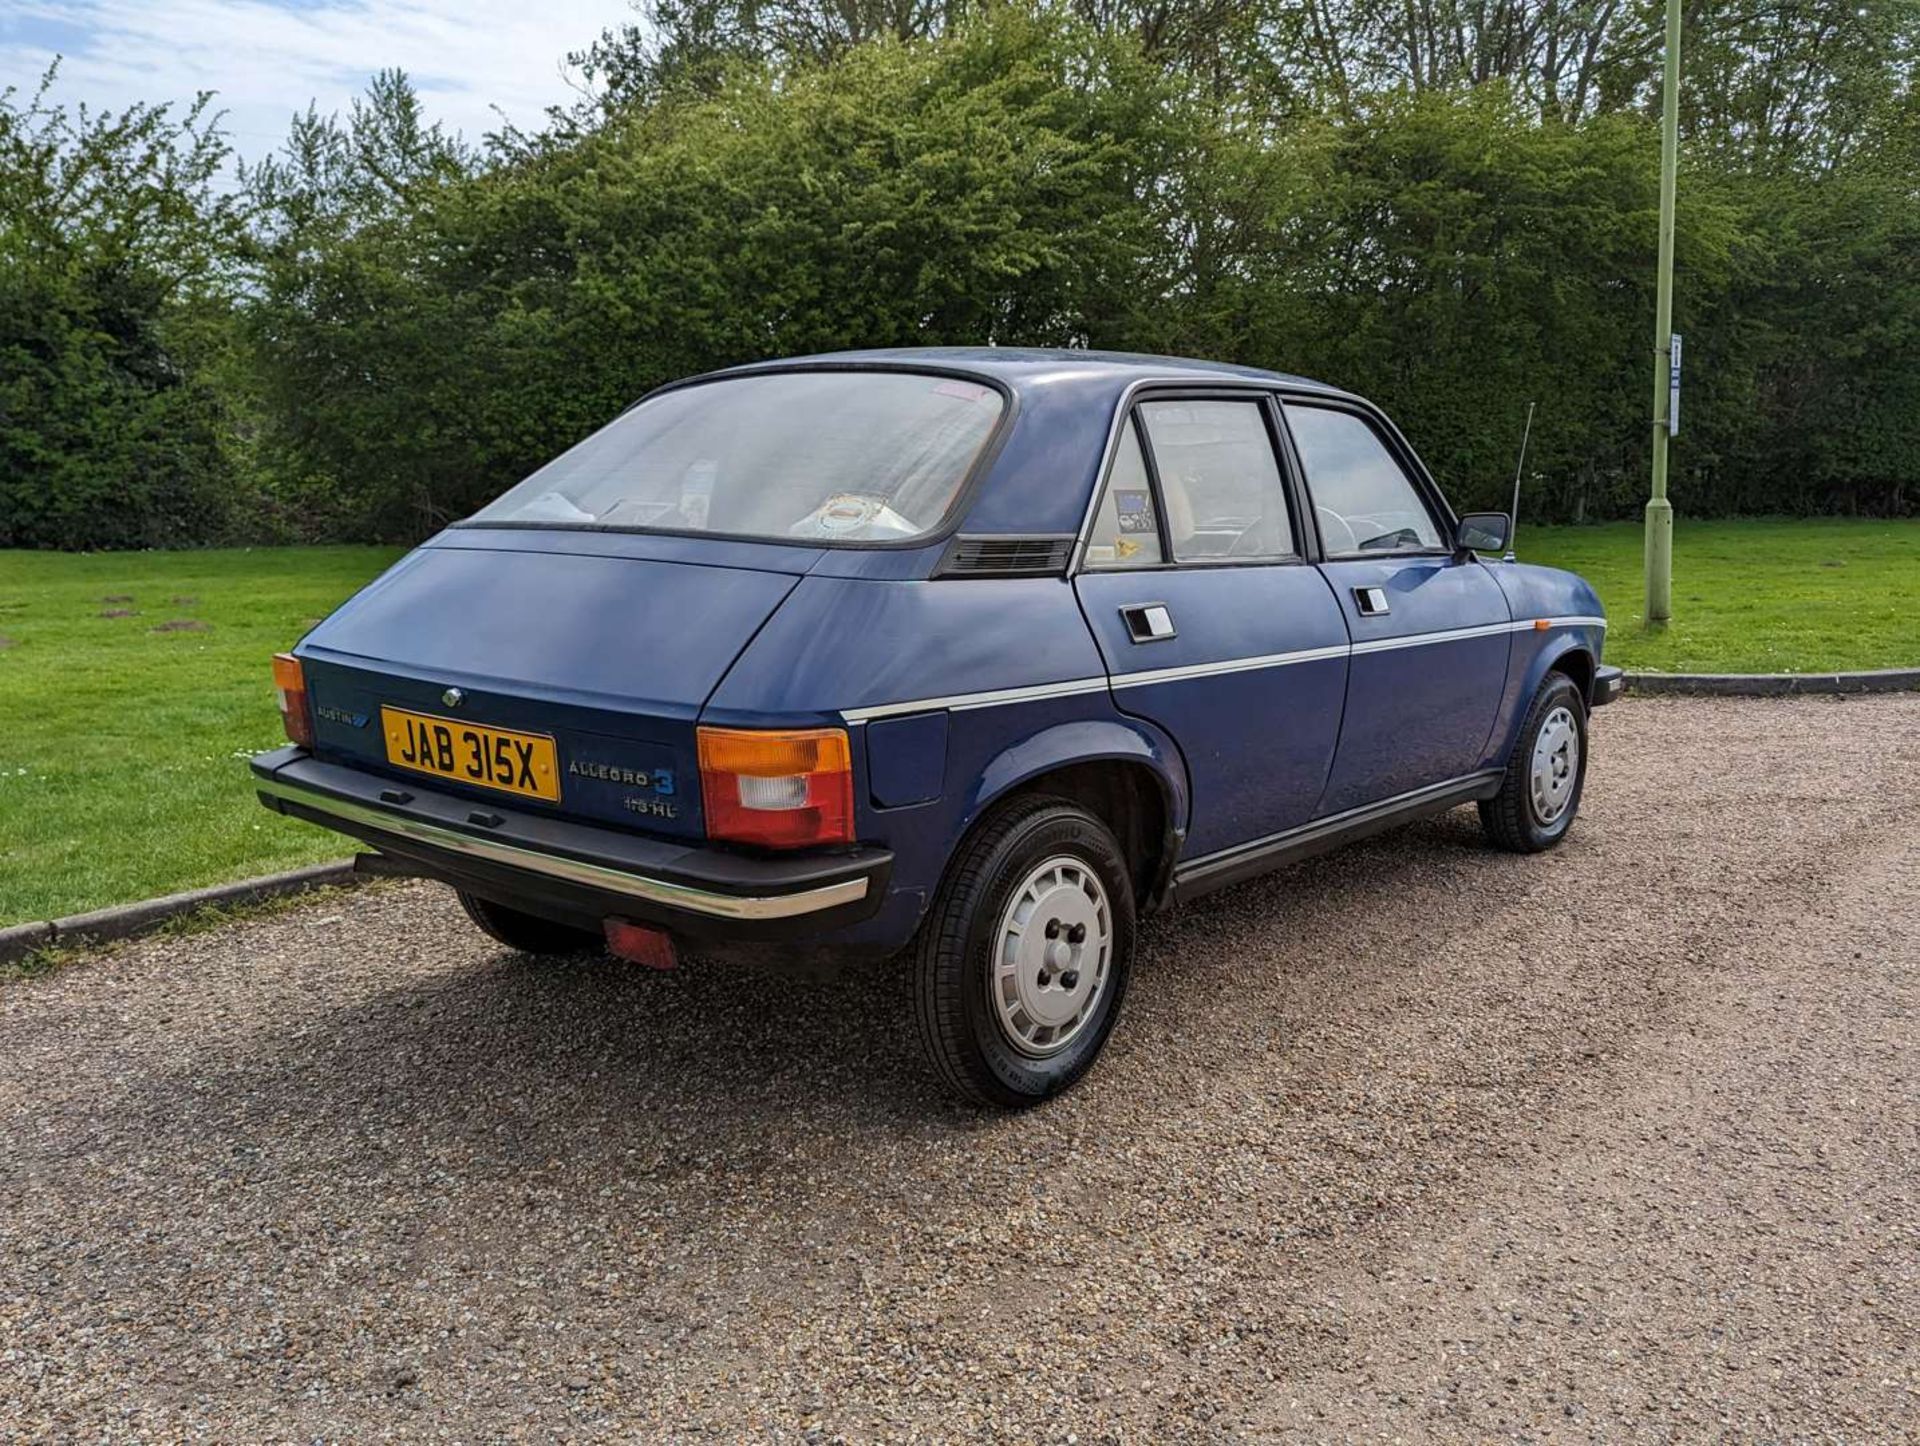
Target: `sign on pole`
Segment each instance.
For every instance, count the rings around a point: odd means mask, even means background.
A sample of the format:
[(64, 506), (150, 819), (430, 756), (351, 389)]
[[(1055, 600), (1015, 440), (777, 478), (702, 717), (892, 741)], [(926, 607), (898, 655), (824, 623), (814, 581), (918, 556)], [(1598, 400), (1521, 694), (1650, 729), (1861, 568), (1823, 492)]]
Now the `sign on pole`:
[(1670, 334), (1668, 421), (1668, 436), (1677, 436), (1679, 427), (1682, 354), (1682, 339), (1680, 334)]

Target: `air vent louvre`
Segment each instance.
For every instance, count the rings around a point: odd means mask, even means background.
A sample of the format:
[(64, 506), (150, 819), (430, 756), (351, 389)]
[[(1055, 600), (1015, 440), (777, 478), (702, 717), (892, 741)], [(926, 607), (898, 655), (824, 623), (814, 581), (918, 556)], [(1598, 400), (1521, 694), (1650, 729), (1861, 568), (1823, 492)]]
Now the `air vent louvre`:
[(1064, 571), (1075, 541), (1072, 535), (1020, 536), (957, 536), (950, 545), (939, 569), (940, 575), (993, 576), (1056, 575)]

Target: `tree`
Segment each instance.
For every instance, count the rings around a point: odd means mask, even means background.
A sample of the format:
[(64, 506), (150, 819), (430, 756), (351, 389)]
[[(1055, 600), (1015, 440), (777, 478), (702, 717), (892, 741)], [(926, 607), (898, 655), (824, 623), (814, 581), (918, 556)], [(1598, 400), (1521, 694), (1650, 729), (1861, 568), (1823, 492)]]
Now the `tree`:
[[(1638, 499), (1649, 427), (1643, 402), (1654, 225), (1655, 0), (649, 0), (648, 25), (607, 35), (587, 59), (602, 88), (592, 101), (468, 147), (428, 123), (404, 75), (385, 71), (344, 117), (300, 116), (282, 152), (221, 186), (225, 147), (205, 106), (94, 117), (5, 93), (0, 128), (0, 544), (137, 545), (254, 533), (406, 539), (461, 517), (660, 381), (737, 362), (841, 347), (983, 341), (1183, 352), (1309, 373), (1372, 395), (1394, 412), (1459, 502), (1502, 502), (1525, 401), (1541, 403), (1525, 506), (1532, 517), (1617, 515)], [(1906, 0), (1693, 0), (1676, 323), (1687, 337), (1688, 401), (1674, 484), (1692, 511), (1912, 510), (1920, 471), (1920, 7)]]
[(248, 380), (264, 420), (266, 453), (291, 506), (320, 529), (386, 536), (416, 536), (447, 520), (444, 478), (468, 476), (485, 464), (460, 416), (486, 378), (471, 338), (479, 328), (475, 298), (450, 283), (441, 218), (475, 172), (475, 153), (426, 121), (405, 74), (382, 71), (345, 119), (309, 112), (297, 118), (282, 153), (242, 172), (256, 216), (251, 256), (255, 286), (243, 316), (253, 362)]
[(207, 372), (217, 353), (243, 220), (238, 203), (213, 184), (228, 152), (203, 94), (177, 118), (167, 106), (135, 106), (114, 115), (70, 110), (49, 100), (56, 74), (51, 69), (31, 96), (0, 91), (0, 546), (153, 546), (204, 539), (226, 525), (233, 482), (227, 450), (228, 416)]
[[(1180, 107), (1130, 45), (1106, 43), (1069, 23), (1012, 14), (912, 47), (888, 39), (779, 74), (736, 65), (712, 94), (682, 92), (627, 107), (578, 142), (525, 145), (471, 176), (449, 168), (397, 200), (340, 205), (352, 224), (286, 225), (272, 234), (252, 324), (282, 438), (307, 470), (337, 478), (384, 535), (406, 535), (463, 515), (658, 382), (735, 362), (839, 347), (954, 341), (1089, 343), (1124, 335), (1157, 298), (1167, 230), (1154, 187), (1179, 142)], [(362, 186), (358, 161), (328, 185), (261, 184), (269, 215), (334, 214), (301, 196)], [(352, 157), (365, 119), (317, 148)]]

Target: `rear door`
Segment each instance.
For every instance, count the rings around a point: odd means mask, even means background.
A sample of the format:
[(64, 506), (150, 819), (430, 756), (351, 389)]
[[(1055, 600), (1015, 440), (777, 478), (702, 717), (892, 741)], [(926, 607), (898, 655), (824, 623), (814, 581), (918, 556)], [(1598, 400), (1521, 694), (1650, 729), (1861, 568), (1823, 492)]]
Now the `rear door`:
[(1346, 618), (1353, 645), (1337, 756), (1318, 813), (1329, 815), (1472, 773), (1484, 757), (1507, 670), (1511, 615), (1503, 592), (1484, 564), (1451, 555), (1451, 518), (1402, 442), (1361, 407), (1289, 398), (1282, 409), (1310, 498), (1323, 555), (1320, 569)]
[(1278, 462), (1278, 417), (1269, 397), (1250, 392), (1158, 392), (1140, 401), (1122, 423), (1075, 585), (1083, 611), (1101, 649), (1117, 707), (1159, 724), (1177, 741), (1188, 763), (1192, 812), (1185, 854), (1191, 858), (1266, 837), (1307, 821), (1323, 789), (1335, 747), (1346, 680), (1346, 628), (1328, 584), (1304, 556), (1300, 510)]

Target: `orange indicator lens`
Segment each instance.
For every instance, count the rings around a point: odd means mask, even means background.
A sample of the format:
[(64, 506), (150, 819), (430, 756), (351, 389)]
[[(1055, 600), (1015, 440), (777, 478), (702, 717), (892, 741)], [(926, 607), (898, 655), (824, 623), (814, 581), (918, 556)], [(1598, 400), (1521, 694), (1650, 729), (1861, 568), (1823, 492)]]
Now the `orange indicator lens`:
[(848, 736), (842, 729), (782, 730), (748, 730), (702, 727), (698, 731), (698, 752), (708, 837), (774, 848), (790, 848), (849, 841), (853, 838), (852, 774)]
[(285, 732), (290, 741), (307, 748), (314, 747), (313, 729), (302, 666), (299, 660), (290, 654), (275, 654), (272, 660), (272, 673)]

